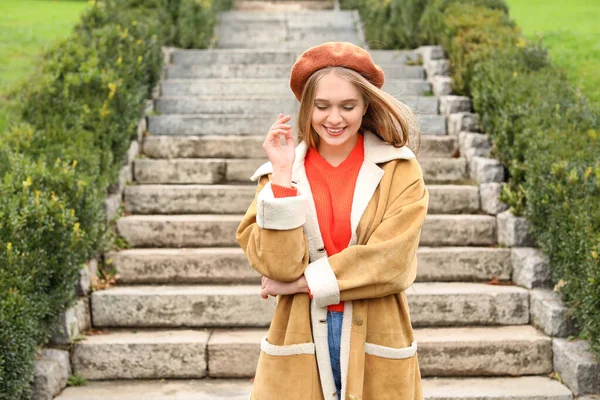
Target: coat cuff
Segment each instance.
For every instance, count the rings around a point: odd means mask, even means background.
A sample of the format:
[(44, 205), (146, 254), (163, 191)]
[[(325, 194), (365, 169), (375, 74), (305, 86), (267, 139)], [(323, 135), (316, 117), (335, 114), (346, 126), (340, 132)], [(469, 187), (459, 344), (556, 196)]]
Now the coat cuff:
[[(261, 229), (288, 230), (294, 229), (301, 226), (305, 223), (306, 215), (306, 206), (307, 196), (303, 194), (298, 190), (298, 195), (291, 197), (276, 198), (272, 189), (270, 180), (260, 192), (257, 198), (257, 213), (256, 218), (257, 224)], [(297, 189), (296, 184), (291, 185)]]
[(328, 261), (328, 257), (324, 256), (317, 260), (308, 264), (308, 265), (304, 272), (305, 277), (313, 299), (318, 307), (325, 307), (329, 305), (340, 303), (340, 292), (336, 277)]

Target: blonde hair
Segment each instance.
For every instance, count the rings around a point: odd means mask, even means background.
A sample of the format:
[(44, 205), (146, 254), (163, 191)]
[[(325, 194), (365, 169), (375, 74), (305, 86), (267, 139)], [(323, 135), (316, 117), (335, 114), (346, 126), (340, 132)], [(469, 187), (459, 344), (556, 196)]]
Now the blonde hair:
[(305, 140), (308, 148), (317, 147), (320, 138), (312, 126), (312, 115), (317, 84), (327, 74), (334, 73), (338, 76), (346, 79), (356, 87), (361, 94), (367, 110), (363, 117), (359, 132), (364, 134), (364, 130), (368, 130), (375, 134), (384, 141), (396, 147), (406, 146), (410, 147), (417, 146), (412, 149), (416, 154), (420, 147), (420, 131), (417, 124), (415, 112), (408, 106), (382, 90), (378, 88), (357, 72), (351, 69), (339, 66), (333, 66), (318, 70), (309, 77), (303, 89), (298, 116), (298, 142)]

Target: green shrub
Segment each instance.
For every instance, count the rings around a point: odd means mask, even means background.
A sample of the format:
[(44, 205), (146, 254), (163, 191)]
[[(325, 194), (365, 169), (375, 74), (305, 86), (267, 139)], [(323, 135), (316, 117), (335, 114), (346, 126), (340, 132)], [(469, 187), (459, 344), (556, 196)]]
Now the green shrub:
[(0, 318), (0, 381), (2, 389), (0, 398), (9, 399), (28, 396), (28, 385), (33, 373), (33, 358), (37, 345), (45, 341), (51, 324), (62, 310), (71, 303), (74, 295), (74, 288), (79, 276), (79, 270), (86, 259), (87, 235), (81, 228), (74, 210), (68, 205), (71, 200), (55, 193), (62, 187), (70, 186), (75, 175), (75, 168), (62, 161), (49, 168), (43, 161), (32, 162), (28, 157), (3, 151), (1, 163), (11, 165), (11, 171), (5, 174), (1, 183), (0, 208), (2, 215), (0, 219)]
[(438, 44), (443, 46), (449, 58), (453, 93), (472, 97), (483, 131), (490, 135), (493, 144), (492, 155), (500, 160), (508, 172), (508, 183), (502, 191), (501, 199), (509, 205), (514, 214), (526, 216), (539, 247), (550, 259), (553, 281), (568, 305), (583, 338), (589, 339), (594, 353), (600, 356), (600, 269), (598, 258), (600, 249), (600, 114), (567, 81), (565, 73), (552, 65), (541, 42), (529, 43), (523, 39), (520, 30), (508, 16), (506, 4), (501, 0), (429, 0), (419, 19), (420, 31), (399, 26), (400, 19), (391, 18), (393, 12), (405, 12), (414, 17), (420, 13), (412, 7), (417, 1), (398, 1), (399, 9), (389, 1), (365, 0), (346, 0), (343, 5), (358, 7), (362, 18), (368, 28), (365, 32), (369, 43), (380, 41), (383, 49), (410, 48), (425, 44)]
[(58, 43), (47, 51), (38, 70), (27, 83), (10, 94), (22, 113), (20, 120), (10, 121), (7, 128), (0, 135), (0, 400), (29, 399), (36, 348), (45, 343), (56, 317), (70, 305), (75, 296), (75, 287), (83, 263), (104, 250), (113, 234), (106, 228), (103, 202), (109, 185), (115, 181), (131, 139), (135, 134), (140, 111), (158, 80), (163, 63), (161, 45), (175, 45), (182, 37), (188, 46), (204, 46), (211, 42), (216, 12), (231, 6), (231, 0), (193, 3), (186, 0), (90, 0), (90, 6), (68, 39)]

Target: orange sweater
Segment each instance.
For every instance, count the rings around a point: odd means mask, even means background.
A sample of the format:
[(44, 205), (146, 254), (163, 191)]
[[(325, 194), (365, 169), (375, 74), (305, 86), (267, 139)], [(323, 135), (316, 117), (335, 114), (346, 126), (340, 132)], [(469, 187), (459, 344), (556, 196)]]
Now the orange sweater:
[[(357, 143), (347, 158), (335, 168), (321, 156), (316, 148), (308, 149), (305, 160), (305, 169), (315, 204), (320, 231), (323, 239), (325, 248), (329, 256), (333, 255), (348, 247), (352, 235), (350, 218), (354, 191), (357, 177), (364, 159), (363, 136), (359, 133)], [(298, 191), (294, 188), (289, 188), (272, 184), (273, 192), (276, 197), (296, 196)], [(327, 310), (343, 312), (344, 304), (341, 302), (336, 305), (329, 305)]]

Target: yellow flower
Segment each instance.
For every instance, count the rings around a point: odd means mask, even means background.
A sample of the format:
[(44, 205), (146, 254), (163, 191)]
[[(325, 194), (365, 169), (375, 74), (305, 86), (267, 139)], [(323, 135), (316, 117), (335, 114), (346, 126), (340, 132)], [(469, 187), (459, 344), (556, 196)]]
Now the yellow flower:
[(123, 57), (119, 56), (116, 63), (118, 64), (116, 65), (118, 65), (122, 63), (122, 58)]
[(52, 192), (51, 195), (51, 199), (54, 201), (56, 201), (58, 198), (55, 193), (56, 192)]
[(598, 256), (598, 253), (596, 251), (592, 251), (591, 254), (592, 254), (592, 258), (595, 260), (597, 260)]
[(132, 25), (135, 26), (137, 25), (137, 21), (135, 19), (133, 22), (132, 20)]
[(140, 39), (138, 39), (137, 42), (138, 45), (140, 45), (144, 42)]
[(517, 77), (518, 76), (518, 72), (516, 71), (513, 72), (513, 77)]
[(80, 229), (80, 223), (78, 222), (76, 223), (75, 223), (73, 227), (73, 231), (78, 234)]
[(76, 167), (78, 163), (77, 160), (73, 160), (72, 167), (73, 168), (75, 168)]
[(100, 111), (101, 118), (103, 118), (107, 117), (110, 113), (109, 109), (108, 108), (108, 104), (106, 100), (103, 105), (101, 110)]
[(520, 38), (516, 44), (517, 47), (520, 48), (524, 48), (526, 44), (525, 40), (522, 38)]
[(32, 185), (32, 181), (31, 177), (27, 177), (27, 179), (21, 183), (23, 183), (24, 190), (25, 189), (26, 189)]
[(10, 252), (12, 251), (12, 247), (13, 247), (11, 242), (8, 242), (7, 245), (7, 251)]
[(140, 63), (141, 65), (141, 63), (143, 60), (143, 56), (138, 56), (137, 60), (139, 65)]
[(592, 167), (590, 167), (592, 166), (588, 167), (585, 173), (584, 178), (584, 182), (588, 182), (587, 181), (592, 172)]
[[(109, 92), (109, 99), (112, 99), (114, 96), (117, 89), (117, 87), (116, 83), (110, 83), (108, 84)], [(121, 59), (120, 56), (119, 59)]]

